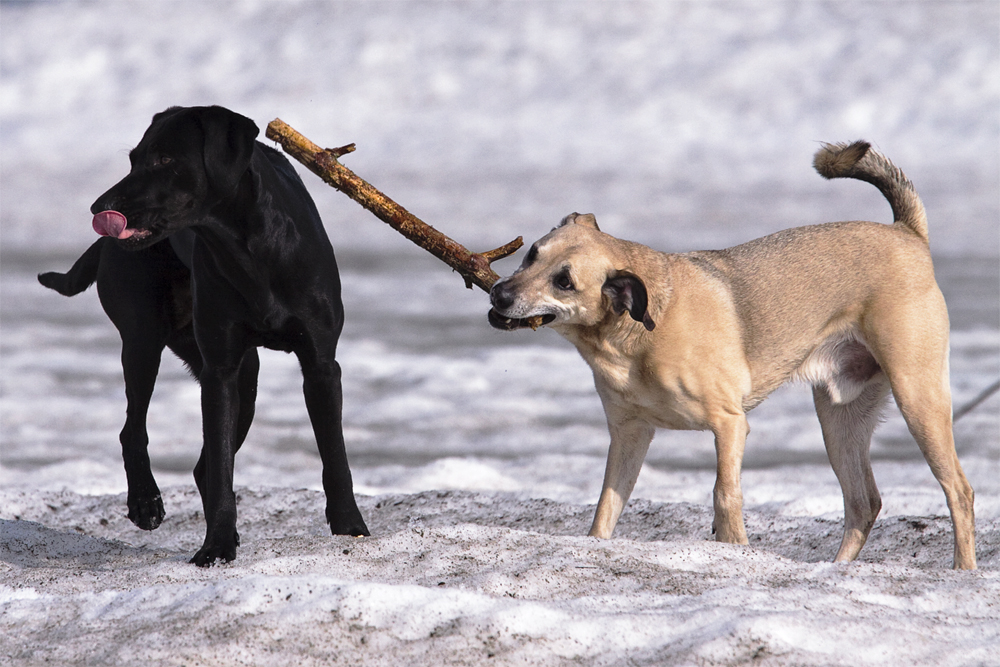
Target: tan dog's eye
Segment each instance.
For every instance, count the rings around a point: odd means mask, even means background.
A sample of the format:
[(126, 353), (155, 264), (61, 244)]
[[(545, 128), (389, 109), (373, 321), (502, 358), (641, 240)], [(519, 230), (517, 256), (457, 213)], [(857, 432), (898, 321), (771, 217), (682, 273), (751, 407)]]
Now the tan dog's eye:
[(570, 276), (568, 267), (565, 268), (553, 278), (553, 284), (559, 289), (565, 291), (570, 291), (574, 289), (574, 285)]

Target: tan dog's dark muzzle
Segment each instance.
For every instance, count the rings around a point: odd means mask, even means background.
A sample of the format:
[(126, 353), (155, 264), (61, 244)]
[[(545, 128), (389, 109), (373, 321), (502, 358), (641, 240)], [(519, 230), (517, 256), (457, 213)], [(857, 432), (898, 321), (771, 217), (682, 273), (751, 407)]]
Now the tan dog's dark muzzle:
[(555, 315), (549, 314), (537, 318), (524, 318), (508, 317), (502, 313), (512, 307), (516, 300), (514, 295), (505, 281), (499, 281), (492, 287), (490, 294), (491, 302), (494, 307), (488, 312), (488, 321), (494, 328), (507, 331), (523, 328), (536, 328), (539, 324), (544, 325), (548, 324), (555, 320)]
[[(491, 309), (488, 314), (488, 320), (491, 326), (497, 329), (510, 331), (522, 328), (534, 328), (528, 318), (508, 318), (499, 313), (496, 309)], [(548, 314), (541, 317), (541, 323), (543, 326), (550, 323), (555, 320), (555, 315)]]

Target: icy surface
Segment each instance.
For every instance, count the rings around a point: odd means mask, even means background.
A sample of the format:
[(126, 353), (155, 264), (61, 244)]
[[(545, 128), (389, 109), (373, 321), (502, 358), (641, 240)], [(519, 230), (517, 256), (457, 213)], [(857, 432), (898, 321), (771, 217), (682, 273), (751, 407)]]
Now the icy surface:
[[(810, 169), (817, 142), (868, 139), (903, 168), (925, 197), (936, 252), (997, 256), (1000, 79), (995, 2), (926, 2), (889, 5), (855, 2), (540, 2), (451, 3), (445, 2), (118, 2), (4, 3), (0, 100), (4, 242), (32, 245), (42, 232), (48, 246), (75, 248), (90, 241), (87, 207), (127, 170), (126, 151), (137, 143), (152, 115), (171, 105), (222, 104), (250, 116), (262, 127), (277, 116), (322, 146), (358, 145), (344, 163), (415, 213), (469, 245), (499, 245), (518, 235), (538, 237), (570, 211), (593, 212), (607, 231), (671, 250), (730, 244), (793, 225), (851, 218), (885, 220), (889, 207), (867, 183), (826, 183)], [(337, 246), (400, 247), (405, 242), (341, 195), (312, 180), (321, 210)]]
[(872, 451), (884, 508), (858, 563), (831, 565), (842, 531), (842, 498), (826, 459), (808, 388), (786, 386), (753, 412), (743, 477), (749, 547), (716, 544), (710, 535), (714, 455), (710, 434), (659, 432), (613, 541), (585, 538), (601, 483), (608, 436), (590, 372), (575, 352), (552, 331), (499, 333), (485, 323), (486, 297), (353, 203), (304, 172), (338, 252), (348, 321), (337, 355), (344, 368), (346, 438), (360, 504), (372, 538), (331, 537), (324, 523), (320, 470), (294, 357), (263, 352), (257, 418), (236, 465), (242, 545), (236, 562), (202, 571), (186, 563), (205, 534), (191, 472), (200, 447), (199, 389), (175, 358), (165, 354), (149, 418), (150, 454), (168, 516), (159, 530), (144, 533), (127, 522), (118, 433), (125, 417), (119, 339), (92, 290), (68, 300), (37, 285), (36, 272), (67, 269), (94, 238), (89, 204), (127, 171), (127, 155), (154, 114), (171, 105), (222, 103), (264, 124), (278, 116), (323, 146), (359, 145), (344, 163), (421, 217), (477, 251), (523, 236), (530, 243), (570, 211), (595, 212), (604, 230), (667, 250), (722, 247), (791, 226), (842, 219), (890, 220), (889, 207), (868, 184), (822, 180), (809, 166), (818, 142), (867, 138), (907, 171), (927, 205), (936, 270), (952, 319), (951, 383), (958, 406), (1000, 377), (1000, 150), (1000, 7), (996, 3), (696, 2), (2, 2), (0, 21), (0, 654), (14, 665), (486, 665), (990, 665), (1000, 642), (1000, 399), (993, 397), (955, 425), (960, 459), (976, 491), (979, 572), (951, 572), (952, 536), (943, 495), (894, 407), (876, 434)]
[(845, 565), (824, 562), (839, 538), (839, 522), (750, 511), (747, 516), (751, 547), (707, 542), (710, 513), (703, 505), (633, 501), (614, 541), (584, 537), (592, 508), (501, 493), (435, 491), (364, 498), (361, 504), (375, 538), (329, 537), (322, 521), (324, 498), (319, 492), (272, 488), (239, 489), (242, 547), (236, 562), (202, 571), (185, 562), (198, 542), (201, 503), (193, 489), (171, 489), (164, 496), (171, 516), (155, 533), (139, 535), (122, 515), (123, 496), (1, 491), (4, 581), (0, 588), (0, 648), (18, 664), (297, 664), (438, 665), (442, 664), (741, 665), (988, 665), (996, 655), (1000, 522), (979, 522), (983, 571), (957, 573), (944, 568), (950, 556), (950, 527), (943, 517), (890, 517), (877, 523), (864, 561)]

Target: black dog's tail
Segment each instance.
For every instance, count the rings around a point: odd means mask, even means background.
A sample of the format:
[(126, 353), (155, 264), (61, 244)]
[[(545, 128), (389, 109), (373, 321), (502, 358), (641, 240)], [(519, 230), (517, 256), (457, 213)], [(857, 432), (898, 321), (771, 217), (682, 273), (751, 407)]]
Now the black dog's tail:
[(891, 205), (894, 217), (894, 224), (905, 228), (927, 242), (929, 238), (925, 209), (913, 185), (899, 169), (889, 159), (872, 149), (868, 142), (858, 141), (851, 144), (825, 144), (814, 156), (814, 168), (827, 179), (847, 177), (865, 181), (875, 186), (884, 195)]
[(101, 257), (102, 243), (108, 239), (102, 238), (93, 243), (77, 260), (67, 273), (50, 272), (38, 274), (38, 281), (44, 286), (54, 290), (65, 296), (73, 296), (85, 290), (95, 282)]

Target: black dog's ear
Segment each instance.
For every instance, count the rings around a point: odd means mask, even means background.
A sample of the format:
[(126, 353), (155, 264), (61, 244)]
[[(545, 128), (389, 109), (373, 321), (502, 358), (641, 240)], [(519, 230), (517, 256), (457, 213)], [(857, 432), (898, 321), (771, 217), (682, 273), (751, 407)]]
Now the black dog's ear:
[(204, 164), (207, 176), (214, 189), (225, 196), (235, 191), (242, 176), (249, 166), (253, 152), (255, 139), (259, 133), (259, 129), (251, 119), (221, 107), (215, 106), (200, 108), (198, 116), (204, 135)]
[(564, 217), (557, 227), (557, 228), (565, 226), (569, 224), (580, 224), (594, 229), (600, 231), (597, 223), (596, 218), (593, 214), (580, 214), (575, 212)]
[(647, 331), (651, 331), (656, 327), (648, 312), (648, 295), (645, 285), (639, 277), (626, 271), (618, 271), (613, 276), (608, 278), (602, 288), (602, 292), (610, 298), (614, 312), (618, 315), (628, 311), (632, 319), (643, 324)]

